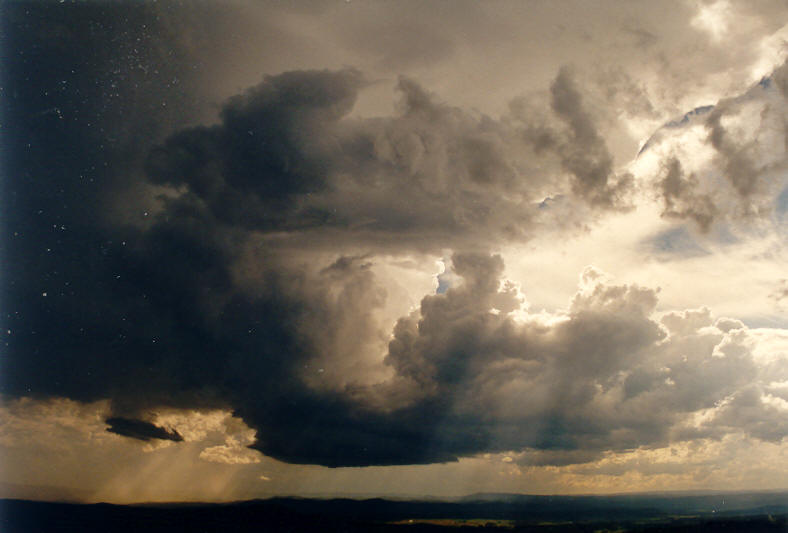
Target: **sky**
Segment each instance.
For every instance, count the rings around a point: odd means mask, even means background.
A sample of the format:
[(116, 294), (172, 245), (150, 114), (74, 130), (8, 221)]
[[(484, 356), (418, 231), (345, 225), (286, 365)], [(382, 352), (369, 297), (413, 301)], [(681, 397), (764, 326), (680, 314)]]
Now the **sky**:
[(226, 501), (281, 495), (451, 497), (480, 492), (563, 494), (649, 491), (786, 489), (788, 474), (788, 11), (783, 1), (384, 1), (212, 2), (5, 2), (0, 5), (2, 207), (0, 211), (0, 496), (97, 502)]

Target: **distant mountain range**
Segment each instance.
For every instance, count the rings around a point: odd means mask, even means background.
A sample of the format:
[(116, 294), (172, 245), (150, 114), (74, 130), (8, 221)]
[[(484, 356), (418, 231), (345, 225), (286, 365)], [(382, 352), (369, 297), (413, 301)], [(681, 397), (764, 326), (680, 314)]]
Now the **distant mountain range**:
[(408, 532), (427, 531), (452, 531), (480, 527), (522, 531), (594, 531), (614, 528), (623, 531), (787, 531), (788, 491), (769, 492), (715, 493), (628, 494), (608, 496), (561, 496), (490, 493), (475, 494), (451, 501), (413, 501), (376, 498), (359, 500), (346, 498), (338, 499), (283, 498), (219, 504), (190, 503), (121, 505), (56, 503), (6, 499), (0, 501), (0, 531), (11, 533), (42, 531), (80, 532), (99, 531), (144, 531), (148, 533), (182, 531), (390, 531), (408, 528)]

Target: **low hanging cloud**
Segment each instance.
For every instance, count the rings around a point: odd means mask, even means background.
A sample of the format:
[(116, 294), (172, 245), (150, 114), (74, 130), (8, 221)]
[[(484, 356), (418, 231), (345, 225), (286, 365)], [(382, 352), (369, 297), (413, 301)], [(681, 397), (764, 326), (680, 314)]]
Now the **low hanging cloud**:
[(420, 383), (416, 390), (430, 398), (452, 398), (452, 404), (441, 418), (445, 429), (437, 434), (467, 431), (469, 435), (483, 435), (487, 450), (516, 450), (527, 448), (567, 452), (630, 448), (667, 442), (673, 427), (697, 410), (711, 407), (758, 377), (757, 366), (746, 347), (743, 330), (727, 334), (715, 326), (707, 311), (665, 315), (660, 324), (652, 315), (657, 302), (655, 291), (634, 286), (607, 285), (596, 270), (586, 270), (583, 286), (566, 315), (544, 323), (544, 318), (514, 318), (512, 312), (491, 312), (499, 307), (518, 310), (511, 291), (499, 283), (501, 261), (492, 257), (455, 257), (455, 269), (465, 278), (465, 284), (442, 295), (425, 297), (419, 314), (399, 322), (390, 348), (388, 362), (396, 367), (399, 374)]
[(183, 437), (176, 431), (160, 427), (146, 421), (119, 417), (110, 417), (106, 421), (109, 426), (106, 431), (120, 435), (140, 440), (147, 441), (152, 439), (167, 440), (178, 442), (183, 441)]
[[(663, 445), (677, 438), (719, 438), (730, 431), (742, 431), (756, 438), (781, 439), (786, 435), (784, 425), (770, 425), (771, 433), (765, 434), (755, 420), (768, 420), (785, 412), (769, 400), (768, 384), (776, 368), (778, 378), (787, 372), (784, 356), (765, 368), (752, 353), (753, 340), (739, 321), (713, 319), (706, 309), (655, 316), (657, 292), (642, 287), (610, 284), (600, 272), (590, 268), (584, 273), (581, 288), (565, 316), (527, 315), (514, 287), (501, 279), (503, 264), (495, 255), (455, 255), (454, 270), (464, 283), (423, 299), (420, 309), (397, 323), (385, 363), (397, 370), (394, 379), (369, 388), (344, 391), (353, 401), (335, 395), (333, 401), (302, 400), (286, 409), (292, 424), (285, 424), (286, 417), (270, 416), (283, 406), (271, 406), (264, 412), (243, 414), (259, 432), (256, 448), (271, 456), (293, 462), (316, 462), (333, 466), (438, 462), (479, 453), (529, 449), (522, 457), (523, 464), (569, 464), (597, 459), (605, 452)], [(726, 405), (748, 399), (751, 411), (746, 424), (742, 418), (731, 423)], [(372, 408), (377, 404), (387, 405), (387, 409)]]
[[(257, 433), (252, 447), (279, 460), (336, 467), (444, 462), (481, 453), (529, 450), (533, 464), (563, 464), (594, 459), (604, 452), (663, 444), (680, 432), (714, 438), (734, 428), (771, 441), (785, 436), (785, 427), (766, 424), (782, 409), (752, 353), (752, 339), (742, 324), (713, 320), (706, 310), (657, 315), (657, 291), (633, 285), (614, 285), (593, 267), (584, 271), (579, 291), (565, 312), (530, 314), (516, 283), (505, 279), (503, 259), (486, 251), (501, 243), (524, 242), (538, 227), (550, 194), (582, 214), (622, 209), (632, 184), (629, 175), (616, 175), (612, 158), (568, 70), (561, 70), (550, 88), (551, 104), (545, 135), (535, 138), (516, 120), (498, 120), (445, 104), (408, 77), (399, 79), (400, 109), (396, 116), (361, 119), (348, 116), (365, 79), (358, 71), (297, 71), (271, 77), (224, 105), (218, 125), (182, 129), (152, 150), (145, 165), (146, 178), (164, 194), (145, 219), (76, 237), (84, 256), (58, 268), (74, 298), (43, 288), (37, 272), (18, 272), (19, 285), (9, 289), (23, 328), (15, 326), (4, 368), (3, 392), (11, 396), (66, 397), (84, 401), (111, 399), (110, 431), (137, 439), (181, 440), (182, 436), (148, 419), (155, 408), (230, 409)], [(439, 294), (429, 294), (392, 326), (381, 318), (391, 292), (374, 268), (379, 263), (424, 252), (440, 257), (446, 249), (457, 250), (450, 263), (456, 284)], [(674, 164), (661, 186), (672, 213), (698, 220), (694, 182)], [(207, 460), (242, 463), (254, 461), (238, 439), (205, 450)]]

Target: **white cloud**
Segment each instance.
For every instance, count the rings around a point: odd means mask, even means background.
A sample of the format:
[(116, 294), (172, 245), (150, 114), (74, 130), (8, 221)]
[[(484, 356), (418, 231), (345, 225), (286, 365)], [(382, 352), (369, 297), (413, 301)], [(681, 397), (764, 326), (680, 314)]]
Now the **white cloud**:
[(228, 437), (225, 444), (206, 448), (201, 452), (199, 457), (205, 461), (229, 464), (249, 464), (261, 462), (260, 453), (245, 447), (254, 441), (253, 431), (252, 434), (246, 437), (244, 442), (234, 437)]

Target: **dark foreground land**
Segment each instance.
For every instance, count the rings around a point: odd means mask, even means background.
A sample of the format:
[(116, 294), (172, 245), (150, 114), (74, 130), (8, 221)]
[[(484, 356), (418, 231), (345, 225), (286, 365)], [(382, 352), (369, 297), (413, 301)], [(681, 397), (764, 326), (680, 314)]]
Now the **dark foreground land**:
[(165, 504), (127, 505), (55, 503), (5, 499), (0, 501), (0, 531), (5, 533), (86, 532), (345, 532), (349, 533), (364, 532), (396, 533), (488, 531), (492, 529), (509, 532), (681, 532), (788, 532), (788, 492), (743, 494), (579, 496), (575, 497), (510, 495), (506, 494), (477, 495), (450, 502), (334, 499), (328, 500), (281, 498), (224, 504)]

